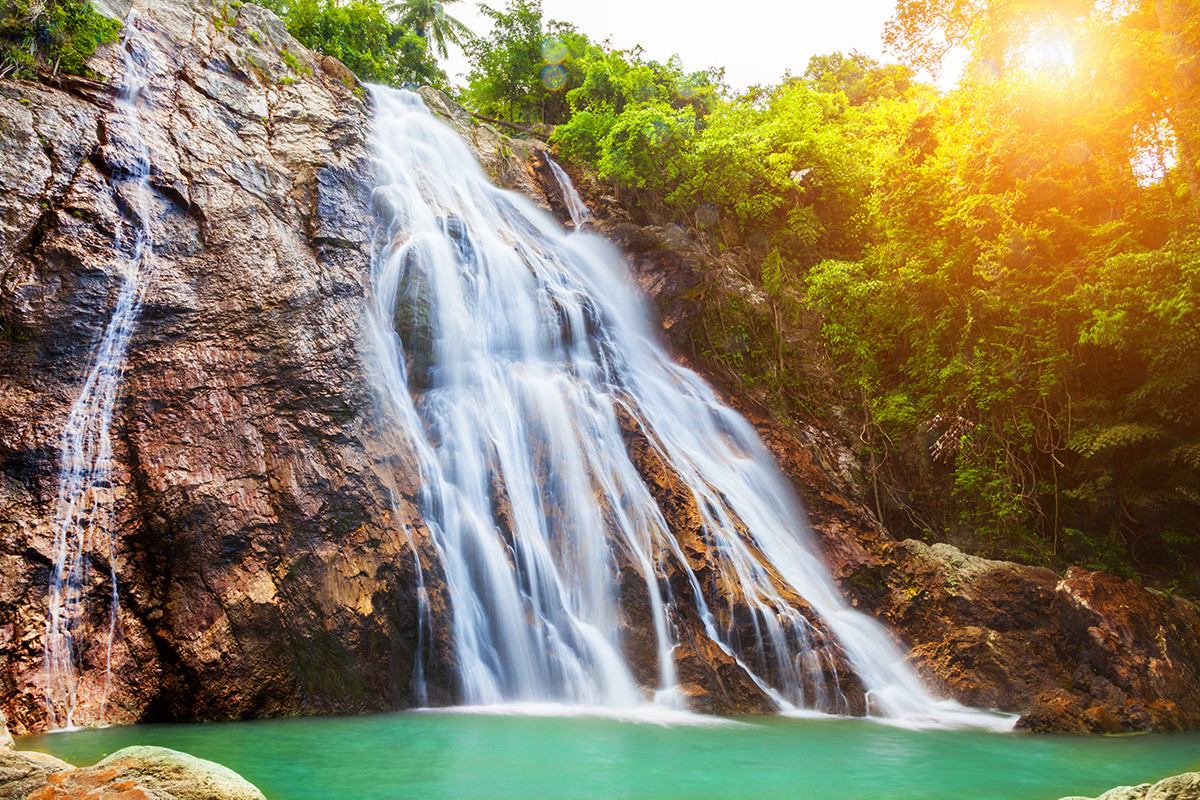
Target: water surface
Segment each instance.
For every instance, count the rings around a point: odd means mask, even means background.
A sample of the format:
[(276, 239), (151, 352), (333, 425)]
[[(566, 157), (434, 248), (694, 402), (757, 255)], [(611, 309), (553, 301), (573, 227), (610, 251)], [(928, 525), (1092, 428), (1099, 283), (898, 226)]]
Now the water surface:
[(19, 740), (18, 748), (49, 751), (73, 763), (88, 764), (132, 743), (171, 747), (228, 765), (261, 788), (270, 800), (386, 799), (491, 800), (546, 798), (680, 800), (793, 800), (804, 797), (873, 800), (1051, 800), (1074, 793), (1093, 796), (1116, 785), (1141, 783), (1200, 768), (1200, 734), (1075, 737), (957, 731), (912, 731), (859, 720), (764, 718), (736, 720), (700, 719), (694, 724), (664, 724), (615, 718), (409, 712), (349, 718), (312, 718), (190, 725), (146, 725), (56, 733)]

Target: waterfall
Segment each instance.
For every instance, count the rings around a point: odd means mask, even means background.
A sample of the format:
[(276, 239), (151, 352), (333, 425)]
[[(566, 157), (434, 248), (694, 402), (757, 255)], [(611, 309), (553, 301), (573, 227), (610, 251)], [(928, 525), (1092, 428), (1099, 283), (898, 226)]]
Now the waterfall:
[[(681, 650), (683, 620), (700, 631), (711, 651), (737, 663), (781, 711), (851, 712), (855, 692), (868, 715), (934, 724), (977, 713), (931, 697), (882, 626), (846, 605), (819, 558), (794, 494), (748, 423), (724, 405), (696, 374), (672, 362), (659, 344), (618, 253), (595, 236), (567, 233), (523, 197), (494, 187), (459, 136), (432, 115), (414, 93), (375, 87), (373, 137), (380, 183), (373, 194), (380, 217), (367, 328), (378, 395), (413, 441), (422, 484), (420, 501), (448, 592), (458, 696), (463, 703), (552, 702), (628, 709), (651, 700), (667, 706), (682, 702), (675, 657)], [(663, 510), (662, 486), (651, 486), (629, 453), (637, 443), (678, 477), (696, 543), (673, 533)], [(627, 649), (632, 628), (656, 642), (657, 672), (649, 694), (634, 674)], [(644, 595), (648, 619), (629, 621), (628, 593)], [(847, 686), (845, 664), (861, 688)]]
[(562, 168), (548, 153), (543, 153), (546, 161), (560, 188), (563, 200), (566, 206), (575, 230), (579, 231), (592, 217), (591, 213), (575, 188), (570, 178)]
[[(60, 443), (61, 456), (56, 503), (52, 522), (54, 538), (45, 649), (46, 703), (51, 725), (66, 728), (78, 724), (83, 651), (89, 644), (104, 641), (104, 678), (97, 719), (87, 721), (103, 723), (111, 672), (111, 654), (117, 631), (118, 595), (112, 536), (114, 521), (111, 425), (129, 344), (141, 309), (150, 258), (150, 158), (143, 134), (139, 102), (151, 78), (144, 65), (152, 51), (140, 43), (135, 25), (137, 12), (131, 10), (125, 22), (123, 81), (108, 128), (112, 159), (118, 161), (111, 185), (114, 196), (124, 191), (132, 218), (128, 230), (118, 225), (115, 246), (122, 280), (113, 313), (91, 356), (81, 391), (70, 410)], [(105, 632), (90, 630), (93, 562), (98, 558), (107, 562), (109, 618)]]

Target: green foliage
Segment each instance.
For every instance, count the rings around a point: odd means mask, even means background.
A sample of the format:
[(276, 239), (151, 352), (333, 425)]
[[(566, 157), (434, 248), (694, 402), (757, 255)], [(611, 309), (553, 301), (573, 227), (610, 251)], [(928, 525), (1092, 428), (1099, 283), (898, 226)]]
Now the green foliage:
[(1180, 228), (1177, 245), (1168, 245), (1174, 196), (1168, 182), (1140, 183), (1130, 165), (1137, 156), (1124, 118), (1095, 105), (1095, 99), (1016, 77), (958, 91), (927, 113), (909, 112), (874, 166), (868, 209), (874, 240), (859, 260), (823, 262), (812, 269), (805, 284), (845, 380), (864, 397), (865, 443), (880, 476), (895, 489), (891, 523), (934, 538), (949, 529), (969, 532), (970, 544), (1003, 555), (1072, 560), (1109, 569), (1122, 563), (1166, 574), (1196, 565), (1196, 553), (1183, 549), (1200, 535), (1196, 505), (1200, 500), (1200, 415), (1189, 402), (1200, 389), (1197, 251), (1195, 232)]
[(313, 70), (307, 65), (301, 63), (296, 55), (287, 50), (283, 50), (280, 54), (283, 61), (294, 73), (301, 74), (301, 73), (311, 75)]
[(76, 74), (86, 74), (85, 63), (100, 44), (117, 40), (121, 25), (98, 14), (87, 0), (4, 0), (0, 16), (0, 76), (9, 75), (27, 79), (33, 77), (39, 64), (52, 70)]
[(363, 80), (397, 86), (407, 84), (426, 84), (445, 89), (449, 87), (447, 77), (429, 57), (425, 39), (401, 25), (393, 23), (388, 17), (383, 6), (375, 0), (352, 0), (346, 3), (335, 0), (264, 0), (261, 4), (278, 13), (288, 25), (289, 33), (308, 48), (337, 58)]
[(602, 156), (604, 142), (617, 121), (617, 114), (610, 110), (602, 109), (597, 111), (586, 110), (576, 111), (565, 124), (557, 126), (550, 139), (569, 160), (598, 164)]
[(662, 191), (672, 188), (679, 181), (682, 165), (681, 153), (695, 131), (695, 116), (691, 109), (676, 110), (663, 103), (651, 103), (629, 108), (619, 116), (603, 141), (602, 152), (599, 164), (600, 174), (623, 184)]
[(841, 92), (851, 106), (859, 107), (884, 99), (902, 99), (910, 93), (914, 86), (912, 69), (902, 65), (881, 65), (874, 59), (856, 52), (847, 57), (840, 53), (812, 56), (803, 77), (806, 83), (817, 91), (828, 93)]
[(514, 0), (505, 11), (481, 3), (480, 8), (492, 21), (493, 29), (490, 35), (472, 40), (465, 49), (473, 68), (469, 76), (468, 101), (483, 113), (506, 117), (513, 121), (541, 121), (541, 102), (544, 91), (541, 81), (543, 32), (540, 0)]
[(575, 114), (585, 111), (595, 115), (568, 134), (580, 152), (596, 152), (608, 129), (599, 134), (599, 125), (632, 105), (664, 104), (673, 109), (691, 108), (699, 117), (708, 112), (721, 73), (684, 73), (676, 58), (664, 63), (642, 60), (640, 50), (620, 51), (597, 45), (564, 22), (543, 22), (540, 0), (513, 0), (503, 9), (480, 5), (493, 22), (492, 32), (469, 43), (466, 50), (472, 65), (466, 101), (483, 113), (516, 121), (570, 124)]
[(444, 58), (448, 53), (446, 45), (447, 40), (462, 46), (473, 39), (473, 34), (462, 22), (445, 13), (444, 5), (458, 0), (402, 0), (389, 6), (388, 11), (398, 12), (400, 25), (413, 31), (427, 42), (432, 41), (438, 53)]

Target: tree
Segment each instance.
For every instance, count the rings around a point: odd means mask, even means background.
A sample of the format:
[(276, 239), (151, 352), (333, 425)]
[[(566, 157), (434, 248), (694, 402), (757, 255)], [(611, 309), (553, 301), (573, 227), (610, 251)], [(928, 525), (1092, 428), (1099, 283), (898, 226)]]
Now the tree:
[(543, 66), (542, 45), (544, 38), (540, 0), (513, 0), (503, 11), (481, 3), (479, 8), (493, 21), (493, 29), (490, 35), (473, 39), (467, 44), (466, 51), (472, 66), (468, 79), (468, 100), (483, 113), (507, 116), (512, 121), (533, 120), (535, 112), (540, 118), (540, 97), (544, 90), (540, 77)]
[(0, 78), (10, 74), (22, 78), (31, 78), (39, 66), (75, 74), (85, 74), (85, 63), (99, 45), (117, 39), (121, 25), (98, 14), (87, 0), (6, 0), (0, 10)]
[(344, 3), (334, 0), (259, 0), (267, 7), (281, 16), (287, 24), (289, 33), (308, 48), (337, 58), (362, 79), (397, 86), (405, 84), (427, 84), (440, 88), (449, 88), (447, 76), (429, 59), (426, 40), (401, 25), (393, 23), (378, 0), (354, 0)]
[(910, 68), (897, 64), (882, 66), (876, 60), (857, 52), (853, 52), (847, 57), (840, 53), (812, 56), (803, 78), (815, 89), (825, 92), (843, 91), (851, 106), (860, 106), (885, 98), (895, 99), (905, 97), (913, 88), (913, 73)]
[(1163, 46), (1170, 68), (1169, 84), (1172, 100), (1170, 121), (1178, 139), (1180, 165), (1184, 169), (1193, 201), (1193, 213), (1200, 222), (1200, 5), (1194, 0), (1155, 0), (1156, 17), (1162, 34)]
[(676, 110), (663, 103), (644, 103), (626, 109), (618, 118), (604, 140), (599, 166), (601, 175), (628, 186), (655, 190), (663, 196), (674, 187), (681, 173), (683, 150), (695, 131), (695, 117), (691, 110)]
[(461, 47), (474, 38), (474, 34), (460, 21), (444, 12), (444, 3), (458, 2), (455, 0), (402, 0), (389, 6), (387, 10), (399, 13), (399, 23), (427, 41), (432, 40), (439, 55), (444, 58), (448, 55), (446, 44), (447, 39)]
[(914, 65), (936, 72), (946, 51), (957, 45), (971, 50), (974, 74), (991, 81), (1021, 71), (1036, 71), (1039, 62), (1057, 50), (1058, 67), (1079, 94), (1092, 96), (1112, 114), (1112, 122), (1124, 124), (1126, 138), (1136, 139), (1166, 123), (1174, 136), (1175, 160), (1190, 193), (1193, 219), (1200, 220), (1200, 4), (1197, 0), (1134, 0), (1124, 5), (1089, 0), (901, 0), (884, 33), (887, 44)]

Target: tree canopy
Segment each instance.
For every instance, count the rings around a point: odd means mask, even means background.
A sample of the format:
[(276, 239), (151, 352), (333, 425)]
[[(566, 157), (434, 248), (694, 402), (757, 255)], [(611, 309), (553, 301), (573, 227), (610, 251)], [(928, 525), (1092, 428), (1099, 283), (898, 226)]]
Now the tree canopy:
[(383, 5), (376, 0), (260, 0), (260, 4), (279, 14), (287, 24), (289, 32), (306, 47), (339, 59), (363, 80), (398, 86), (408, 84), (428, 84), (445, 89), (449, 88), (448, 78), (430, 57), (427, 40), (405, 25), (391, 19)]
[(457, 2), (457, 0), (401, 0), (388, 7), (388, 10), (399, 14), (399, 24), (408, 29), (428, 42), (432, 40), (439, 55), (444, 58), (448, 54), (446, 42), (449, 41), (462, 47), (474, 37), (471, 31), (460, 21), (446, 13), (444, 7), (445, 3)]
[(1076, 96), (1092, 98), (1092, 106), (1116, 115), (1125, 125), (1127, 138), (1144, 141), (1169, 135), (1179, 170), (1192, 195), (1194, 214), (1200, 203), (1200, 5), (1194, 0), (1139, 0), (1118, 4), (1088, 0), (1004, 0), (900, 0), (885, 33), (885, 41), (913, 65), (936, 70), (950, 46), (963, 46), (970, 51), (975, 77), (993, 79), (1017, 72), (1045, 71), (1052, 68)]

